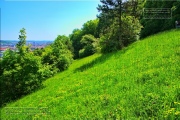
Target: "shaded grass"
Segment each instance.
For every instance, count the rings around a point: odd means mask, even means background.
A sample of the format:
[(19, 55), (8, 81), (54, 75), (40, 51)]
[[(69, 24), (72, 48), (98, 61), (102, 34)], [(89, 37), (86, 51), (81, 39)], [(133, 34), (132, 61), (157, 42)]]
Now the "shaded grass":
[[(36, 107), (37, 110), (43, 107), (49, 108), (42, 114), (37, 112), (29, 114), (25, 114), (21, 111), (17, 114), (6, 114), (7, 108), (1, 108), (2, 115), (2, 119), (46, 119), (50, 120), (61, 119), (179, 119), (180, 113), (180, 86), (179, 82), (180, 78), (180, 62), (179, 64), (180, 56), (180, 31), (176, 30), (172, 30), (151, 36), (141, 41), (138, 41), (123, 50), (103, 55), (99, 54), (96, 54), (83, 59), (77, 60), (71, 65), (69, 69), (45, 81), (44, 84), (45, 88), (12, 103), (10, 103), (5, 107)], [(25, 112), (29, 112), (26, 108)]]

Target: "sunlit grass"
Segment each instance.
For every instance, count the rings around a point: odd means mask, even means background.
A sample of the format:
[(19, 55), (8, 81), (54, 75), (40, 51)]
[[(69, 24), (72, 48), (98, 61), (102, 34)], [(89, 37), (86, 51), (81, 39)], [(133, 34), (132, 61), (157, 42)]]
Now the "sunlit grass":
[(78, 119), (141, 119), (178, 119), (180, 116), (180, 62), (180, 30), (172, 30), (151, 36), (143, 40), (139, 41), (120, 51), (104, 55), (98, 54), (82, 59), (74, 61), (69, 69), (49, 79), (44, 82), (44, 88), (13, 103), (9, 103), (6, 107), (35, 107), (39, 109), (46, 106), (47, 108), (43, 115), (37, 112), (26, 114), (24, 113), (29, 111), (27, 109), (16, 114), (6, 113), (7, 109), (5, 107), (1, 109), (2, 115), (1, 114), (2, 119), (23, 119), (21, 120), (30, 119), (46, 119), (50, 120), (71, 119), (75, 118)]

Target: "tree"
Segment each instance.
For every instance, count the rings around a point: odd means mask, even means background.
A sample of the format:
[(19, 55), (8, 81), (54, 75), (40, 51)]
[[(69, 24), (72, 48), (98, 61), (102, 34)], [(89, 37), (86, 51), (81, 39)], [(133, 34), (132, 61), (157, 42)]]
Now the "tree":
[(101, 3), (104, 5), (98, 5), (98, 6), (97, 8), (100, 13), (100, 10), (103, 14), (102, 16), (108, 17), (114, 19), (118, 19), (118, 24), (117, 22), (118, 28), (118, 29), (119, 35), (118, 33), (119, 39), (119, 45), (121, 49), (122, 47), (123, 49), (124, 45), (122, 41), (122, 33), (121, 35), (122, 22), (121, 18), (122, 14), (122, 0), (101, 0)]
[(27, 45), (26, 47), (26, 37), (27, 39), (25, 28), (23, 28), (20, 30), (20, 34), (18, 40), (19, 38), (19, 41), (16, 46), (16, 47), (18, 51), (16, 52), (20, 52), (18, 53), (23, 55), (25, 51), (26, 52), (30, 51), (30, 49)]
[[(126, 46), (136, 40), (137, 37), (140, 32), (141, 28), (141, 26), (139, 23), (138, 16), (139, 18), (138, 11), (138, 2), (135, 0), (128, 1), (116, 0), (101, 0), (102, 4), (103, 5), (98, 5), (97, 9), (101, 12), (98, 16), (99, 20), (99, 27), (101, 27), (102, 31), (100, 38), (103, 52), (108, 52), (116, 50), (121, 49), (125, 46)], [(125, 21), (127, 20), (131, 21), (129, 22)], [(125, 33), (128, 32), (130, 33)]]
[(92, 35), (96, 38), (100, 37), (99, 36), (97, 29), (97, 28), (99, 21), (100, 20), (97, 19), (88, 21), (87, 22), (83, 24), (82, 31), (83, 35), (91, 34)]
[(81, 40), (82, 41), (80, 41), (83, 46), (83, 50), (82, 48), (79, 52), (79, 56), (80, 58), (88, 56), (94, 54), (96, 52), (97, 52), (98, 45), (98, 41), (93, 35), (89, 34), (88, 35), (84, 35)]
[(68, 37), (64, 36), (60, 36), (60, 34), (55, 40), (53, 44), (52, 43), (52, 48), (53, 54), (56, 58), (57, 60), (55, 62), (55, 66), (61, 71), (62, 71), (68, 68), (70, 64), (71, 64), (73, 59), (71, 58), (73, 57), (72, 52), (69, 50), (69, 46), (71, 49), (70, 45), (67, 44), (67, 43), (71, 44), (68, 42), (70, 42)]
[(16, 47), (20, 49), (21, 48), (24, 46), (25, 46), (26, 42), (26, 37), (27, 39), (25, 28), (23, 28), (20, 30), (20, 34), (18, 39), (21, 40), (17, 43)]
[(175, 0), (173, 1), (167, 1), (163, 0), (165, 1), (146, 1), (144, 4), (144, 8), (160, 8), (158, 9), (162, 8), (162, 9), (166, 8), (167, 10), (167, 8), (171, 10), (169, 14), (172, 14), (172, 17), (170, 19), (166, 18), (158, 19), (155, 17), (153, 19), (153, 15), (151, 19), (145, 19), (142, 17), (140, 21), (143, 26), (143, 28), (141, 32), (141, 38), (143, 38), (156, 33), (167, 30), (175, 28), (174, 24), (176, 20), (180, 20), (180, 2)]
[(1, 64), (0, 83), (2, 87), (0, 92), (1, 98), (3, 98), (1, 105), (9, 101), (17, 99), (38, 89), (42, 86), (42, 66), (40, 57), (34, 55), (30, 50), (29, 46), (26, 46), (26, 33), (24, 28), (20, 30), (19, 40), (20, 40), (16, 46), (17, 51), (9, 50), (11, 49), (6, 50), (2, 57)]
[(42, 53), (42, 63), (47, 65), (48, 68), (52, 71), (54, 72), (48, 76), (51, 76), (53, 74), (59, 72), (57, 71), (62, 71), (68, 68), (71, 63), (72, 63), (73, 57), (71, 49), (72, 50), (71, 40), (70, 42), (69, 38), (63, 35), (58, 35), (58, 36), (55, 40), (51, 45), (46, 47)]
[(74, 29), (71, 35), (69, 36), (71, 41), (72, 41), (72, 45), (74, 49), (74, 59), (80, 58), (79, 57), (79, 50), (82, 49), (83, 46), (81, 45), (80, 41), (83, 35), (82, 30), (78, 29)]
[(69, 36), (71, 41), (72, 41), (72, 45), (74, 48), (74, 59), (80, 58), (79, 57), (79, 51), (84, 47), (82, 43), (80, 42), (83, 36), (86, 35), (90, 34), (94, 36), (96, 38), (100, 37), (99, 36), (99, 32), (98, 27), (99, 20), (97, 19), (93, 20), (90, 20), (83, 24), (83, 27), (80, 29), (74, 29), (71, 35)]

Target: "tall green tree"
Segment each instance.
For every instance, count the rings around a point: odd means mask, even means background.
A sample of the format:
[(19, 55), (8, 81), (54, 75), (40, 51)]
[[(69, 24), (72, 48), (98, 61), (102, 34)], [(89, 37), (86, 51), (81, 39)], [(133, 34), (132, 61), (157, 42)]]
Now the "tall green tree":
[(19, 41), (16, 46), (18, 48), (23, 48), (21, 47), (25, 46), (26, 42), (26, 37), (27, 39), (26, 32), (25, 30), (27, 29), (23, 28), (20, 30), (20, 34), (18, 40), (19, 38)]
[(40, 57), (34, 55), (30, 50), (29, 46), (26, 46), (26, 33), (24, 28), (20, 30), (19, 41), (17, 45), (16, 46), (16, 51), (10, 50), (11, 49), (6, 50), (2, 57), (1, 64), (0, 83), (2, 87), (1, 88), (0, 94), (3, 99), (1, 105), (1, 106), (5, 103), (19, 98), (34, 91), (42, 86), (42, 66)]
[(117, 19), (118, 30), (119, 34), (118, 33), (119, 41), (119, 45), (122, 49), (124, 46), (124, 45), (122, 41), (122, 36), (121, 32), (122, 28), (121, 30), (122, 26), (122, 18), (121, 20), (122, 16), (121, 18), (122, 14), (122, 9), (123, 11), (122, 6), (122, 0), (101, 0), (101, 3), (104, 5), (98, 5), (98, 7), (97, 8), (99, 12), (102, 12), (102, 15), (98, 17), (104, 16), (103, 17), (105, 16), (106, 18), (108, 17), (113, 19)]
[[(103, 49), (101, 50), (108, 52), (119, 49), (121, 49), (134, 41), (141, 29), (141, 25), (139, 24), (138, 17), (139, 17), (138, 8), (137, 10), (139, 4), (138, 3), (136, 0), (125, 1), (119, 0), (101, 0), (102, 5), (98, 5), (97, 9), (101, 12), (98, 16), (99, 20), (99, 27), (102, 31), (101, 32), (101, 41)], [(134, 34), (130, 34), (132, 30)], [(125, 20), (128, 20), (132, 22), (128, 22)], [(128, 34), (125, 32), (129, 32)]]
[(26, 46), (26, 40), (27, 36), (26, 35), (26, 31), (25, 30), (27, 29), (23, 28), (22, 28), (19, 33), (20, 33), (19, 38), (18, 37), (19, 41), (16, 45), (16, 47), (18, 51), (16, 52), (20, 52), (18, 53), (23, 55), (25, 51), (26, 52), (29, 52), (30, 51), (30, 47), (28, 46)]

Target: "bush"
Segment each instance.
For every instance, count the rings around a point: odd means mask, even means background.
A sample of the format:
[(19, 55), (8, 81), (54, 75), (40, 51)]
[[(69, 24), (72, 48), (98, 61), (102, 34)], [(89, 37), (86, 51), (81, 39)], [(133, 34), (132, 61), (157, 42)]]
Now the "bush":
[(102, 36), (101, 36), (100, 40), (101, 50), (102, 53), (106, 53), (118, 50), (118, 42), (117, 39), (119, 38), (115, 37), (117, 38), (115, 39), (109, 37), (113, 37), (109, 34), (111, 33), (107, 34), (106, 34)]
[(58, 69), (57, 68), (53, 68), (52, 65), (50, 65), (46, 63), (47, 64), (43, 64), (41, 69), (39, 71), (40, 75), (41, 75), (43, 80), (47, 78), (51, 77), (58, 72)]
[[(3, 99), (1, 102), (1, 106), (7, 102), (17, 99), (34, 91), (42, 87), (42, 80), (52, 76), (53, 75), (59, 71), (62, 71), (68, 68), (72, 61), (72, 55), (71, 51), (72, 49), (72, 45), (68, 37), (64, 36), (58, 36), (55, 41), (52, 45), (48, 46), (44, 49), (40, 50), (36, 50), (34, 53), (31, 51), (29, 46), (26, 46), (26, 33), (24, 28), (20, 31), (21, 35), (19, 35), (19, 40), (20, 40), (16, 46), (16, 50), (14, 51), (13, 51), (9, 49), (5, 52), (1, 60), (0, 61), (1, 68), (0, 69), (0, 83), (2, 87), (1, 88), (0, 94)], [(43, 56), (41, 57), (38, 56)]]
[(5, 51), (1, 60), (0, 61), (1, 68), (0, 71), (0, 80), (1, 88), (0, 95), (2, 99), (0, 107), (1, 106), (7, 102), (17, 99), (34, 91), (42, 87), (42, 82), (44, 71), (40, 70), (42, 69), (41, 58), (37, 56), (36, 56), (30, 51), (30, 47), (28, 46), (26, 46), (26, 33), (24, 28), (20, 30), (19, 41), (16, 46), (16, 50), (14, 51), (13, 51), (9, 49)]
[(35, 56), (31, 53), (27, 53), (23, 56), (22, 56), (16, 52), (11, 50), (7, 50), (4, 54), (2, 59), (1, 62), (1, 71), (2, 71), (0, 76), (1, 90), (1, 98), (3, 98), (1, 105), (6, 102), (17, 99), (21, 97), (34, 91), (42, 86), (42, 77), (40, 73), (41, 66), (41, 60), (39, 57)]
[(119, 35), (121, 34), (121, 38), (123, 46), (127, 46), (135, 41), (139, 39), (139, 35), (142, 27), (138, 19), (132, 16), (123, 16), (122, 19), (122, 25), (121, 32), (120, 34), (119, 31), (119, 27), (118, 27), (115, 19), (114, 22), (108, 29), (109, 32), (105, 34), (103, 34), (100, 38), (101, 45), (102, 51), (103, 53), (110, 52), (120, 49), (122, 49), (120, 44), (119, 41)]
[(83, 49), (82, 48), (79, 52), (79, 56), (80, 58), (88, 56), (94, 54), (96, 52), (97, 52), (99, 44), (97, 39), (92, 35), (88, 34), (89, 35), (84, 35), (81, 40), (82, 41), (80, 41), (83, 46), (84, 46)]
[(59, 35), (56, 39), (52, 45), (48, 46), (45, 48), (44, 49), (42, 53), (42, 63), (50, 66), (47, 67), (54, 72), (47, 72), (50, 74), (46, 76), (50, 76), (52, 75), (51, 73), (55, 74), (56, 73), (59, 71), (61, 71), (65, 70), (69, 67), (73, 60), (72, 49), (72, 44), (70, 42), (69, 38), (65, 36), (61, 36)]
[(142, 27), (138, 19), (132, 16), (124, 16), (126, 17), (122, 17), (122, 37), (124, 46), (127, 46), (132, 43), (138, 40), (140, 36), (140, 32)]

